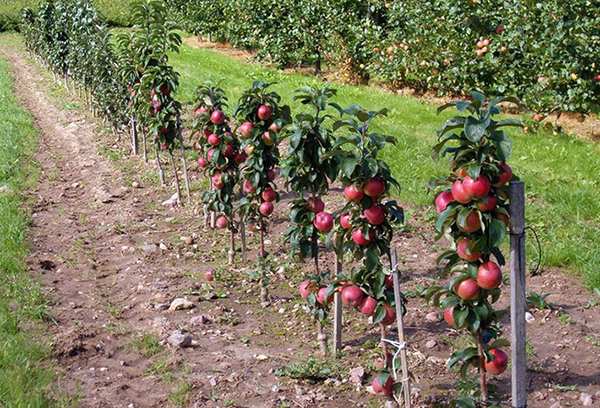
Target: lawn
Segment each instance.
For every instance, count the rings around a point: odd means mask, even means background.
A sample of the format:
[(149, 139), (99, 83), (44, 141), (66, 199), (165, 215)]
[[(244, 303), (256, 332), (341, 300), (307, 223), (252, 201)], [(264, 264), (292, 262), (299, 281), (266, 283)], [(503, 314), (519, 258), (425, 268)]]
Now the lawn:
[[(600, 204), (598, 192), (600, 185), (600, 146), (595, 143), (581, 140), (571, 135), (543, 132), (526, 134), (520, 131), (512, 131), (514, 148), (510, 164), (526, 184), (527, 206), (527, 222), (539, 233), (543, 250), (543, 267), (560, 267), (583, 276), (590, 287), (600, 287), (600, 244), (596, 238), (600, 235)], [(413, 207), (412, 214), (423, 214), (433, 198), (427, 191), (427, 182), (431, 176), (438, 176), (447, 170), (447, 163), (435, 164), (429, 152), (436, 141), (436, 131), (446, 118), (436, 116), (436, 107), (423, 101), (363, 86), (338, 85), (339, 92), (337, 102), (343, 106), (357, 103), (372, 110), (389, 108), (389, 116), (377, 122), (380, 130), (397, 138), (398, 144), (384, 153), (403, 189), (400, 200)], [(273, 89), (281, 94), (285, 102), (290, 103), (295, 89), (303, 85), (319, 86), (320, 82), (313, 77), (299, 74), (292, 74), (233, 59), (218, 52), (191, 47), (186, 45), (180, 54), (173, 56), (172, 62), (181, 75), (180, 97), (186, 102), (192, 101), (196, 87), (206, 80), (221, 82), (229, 94), (232, 108), (243, 89), (259, 78), (276, 83)], [(536, 255), (532, 252), (529, 256), (531, 260)], [(298, 104), (292, 104), (297, 111)]]
[(49, 347), (43, 340), (42, 320), (45, 314), (46, 303), (39, 285), (27, 274), (25, 261), (27, 254), (26, 234), (28, 229), (29, 219), (25, 209), (26, 199), (24, 193), (35, 185), (37, 172), (33, 160), (38, 134), (28, 113), (20, 106), (12, 95), (12, 80), (8, 73), (8, 67), (4, 59), (0, 58), (0, 138), (0, 279), (1, 283), (0, 288), (0, 407), (39, 407), (52, 405), (46, 396), (53, 383), (53, 375), (51, 367), (44, 368), (41, 363), (49, 357)]

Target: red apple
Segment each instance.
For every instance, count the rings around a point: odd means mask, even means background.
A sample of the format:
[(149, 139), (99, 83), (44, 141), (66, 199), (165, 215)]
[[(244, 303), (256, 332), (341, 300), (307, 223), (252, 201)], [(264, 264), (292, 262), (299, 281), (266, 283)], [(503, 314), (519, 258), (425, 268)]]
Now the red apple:
[(390, 376), (384, 385), (380, 385), (377, 377), (374, 378), (372, 384), (373, 391), (378, 395), (387, 396), (391, 395), (393, 393), (394, 381), (392, 376)]
[(472, 198), (482, 198), (486, 196), (490, 191), (491, 187), (491, 183), (489, 179), (484, 176), (480, 176), (475, 180), (468, 176), (462, 182), (464, 193)]
[(195, 116), (198, 116), (203, 113), (206, 112), (206, 108), (204, 107), (199, 107), (195, 112)]
[(376, 177), (370, 179), (366, 181), (363, 187), (364, 194), (371, 197), (377, 197), (384, 193), (385, 189), (385, 182), (380, 177)]
[(350, 185), (345, 188), (344, 193), (345, 196), (348, 201), (358, 201), (362, 199), (364, 195), (363, 190), (359, 188), (358, 188), (354, 185)]
[(225, 147), (224, 153), (223, 153), (225, 157), (229, 157), (233, 156), (234, 152), (234, 149), (232, 145), (231, 144), (227, 144)]
[(489, 261), (479, 266), (478, 270), (477, 281), (478, 284), (481, 288), (489, 290), (499, 287), (502, 282), (502, 273), (500, 268), (495, 262)]
[(490, 196), (488, 195), (479, 201), (476, 206), (479, 211), (484, 212), (490, 212), (496, 207), (498, 200), (496, 196)]
[(543, 118), (543, 116), (541, 114), (537, 113), (533, 115), (533, 120), (537, 122), (540, 122)]
[(300, 284), (299, 290), (301, 295), (304, 299), (307, 299), (308, 295), (313, 292), (314, 292), (315, 288), (313, 283), (311, 283), (308, 279)]
[(241, 152), (238, 152), (234, 154), (234, 159), (237, 164), (240, 164), (246, 161), (246, 156), (245, 154)]
[(263, 144), (264, 142), (265, 146), (273, 146), (275, 143), (269, 131), (265, 131), (262, 136)]
[(396, 319), (396, 314), (392, 308), (389, 305), (385, 304), (384, 307), (386, 311), (386, 314), (382, 322), (385, 325), (389, 325), (393, 323)]
[(353, 307), (358, 307), (361, 303), (364, 297), (364, 292), (357, 286), (346, 286), (342, 291), (341, 295), (342, 301), (345, 305)]
[(333, 228), (334, 224), (334, 220), (332, 216), (325, 212), (320, 212), (316, 214), (313, 222), (314, 226), (321, 232), (326, 233), (330, 232)]
[(362, 229), (358, 229), (352, 232), (352, 239), (356, 245), (366, 245), (370, 243), (373, 238), (373, 234), (371, 232), (368, 237), (366, 236), (362, 233)]
[[(451, 307), (450, 309), (444, 310), (444, 320), (445, 320), (447, 324), (456, 329), (458, 328), (453, 317), (453, 312), (455, 307)], [(467, 325), (466, 320), (460, 328), (464, 328)]]
[(435, 203), (437, 211), (440, 214), (446, 209), (449, 204), (455, 201), (451, 191), (447, 190), (439, 194), (436, 198)]
[(262, 192), (261, 196), (263, 200), (267, 202), (271, 202), (275, 201), (277, 196), (275, 191), (272, 188), (268, 187)]
[(325, 293), (327, 289), (326, 287), (321, 287), (317, 293), (317, 302), (321, 304), (325, 304), (333, 302), (334, 298), (334, 294), (332, 293), (326, 300), (325, 297)]
[(502, 34), (504, 31), (504, 27), (502, 25), (498, 25), (496, 28), (497, 35), (498, 34)]
[(266, 121), (270, 119), (272, 115), (272, 108), (268, 106), (262, 105), (258, 108), (258, 109), (257, 113), (259, 118), (264, 121)]
[(253, 145), (247, 145), (245, 148), (245, 153), (247, 156), (251, 156), (255, 149)]
[(473, 209), (467, 216), (465, 220), (465, 225), (458, 224), (458, 229), (466, 233), (471, 233), (476, 231), (480, 229), (481, 225), (478, 213)]
[(206, 280), (211, 281), (213, 281), (214, 277), (214, 269), (210, 269), (205, 272), (205, 276)]
[(378, 225), (382, 224), (385, 220), (385, 214), (382, 207), (378, 205), (375, 205), (370, 208), (364, 211), (364, 215), (367, 219), (370, 224), (374, 225)]
[(394, 285), (393, 275), (386, 275), (384, 281), (385, 286), (389, 289), (393, 289)]
[(471, 251), (467, 255), (467, 248), (471, 249), (475, 242), (467, 238), (461, 238), (457, 243), (457, 253), (460, 258), (466, 260), (470, 262), (475, 262), (481, 258), (482, 253), (477, 251)]
[(462, 204), (465, 204), (470, 202), (471, 201), (471, 197), (470, 197), (465, 193), (462, 181), (458, 180), (456, 180), (452, 185), (451, 192), (453, 199), (458, 202)]
[(343, 228), (347, 229), (351, 228), (351, 224), (350, 223), (351, 219), (351, 215), (349, 214), (343, 214), (340, 219), (340, 223)]
[(499, 349), (492, 349), (488, 351), (492, 355), (492, 359), (489, 363), (486, 358), (485, 365), (485, 370), (489, 373), (495, 375), (499, 375), (503, 373), (507, 369), (508, 363), (508, 358), (507, 354), (503, 351)]
[(203, 158), (202, 156), (198, 158), (198, 165), (203, 168), (207, 167), (207, 163), (204, 157)]
[(206, 138), (212, 134), (212, 130), (208, 128), (205, 128), (203, 131), (204, 134)]
[(274, 181), (275, 179), (275, 175), (276, 177), (275, 171), (271, 169), (269, 169), (267, 173), (268, 177), (268, 178), (270, 181)]
[(228, 221), (227, 217), (223, 216), (221, 216), (217, 218), (216, 223), (217, 228), (222, 229), (223, 229), (227, 228), (228, 224)]
[(210, 119), (211, 122), (218, 125), (224, 123), (225, 121), (225, 116), (223, 112), (219, 110), (216, 110), (212, 112)]
[(509, 217), (505, 214), (501, 213), (497, 213), (493, 216), (496, 218), (502, 221), (508, 228), (509, 224)]
[(499, 166), (501, 168), (501, 172), (494, 178), (492, 186), (496, 187), (502, 187), (511, 180), (513, 176), (512, 169), (505, 163), (500, 163)]
[(215, 146), (219, 145), (221, 141), (218, 135), (214, 134), (212, 134), (208, 136), (208, 143), (214, 146)]
[(254, 129), (254, 126), (249, 122), (245, 122), (239, 127), (239, 131), (241, 135), (245, 138), (250, 137)]
[(214, 149), (209, 149), (209, 151), (207, 153), (207, 160), (208, 162), (212, 162), (213, 155), (214, 153)]
[(269, 129), (275, 132), (278, 132), (279, 130), (279, 128), (275, 122), (273, 122), (269, 127)]
[(212, 178), (212, 183), (215, 188), (219, 189), (223, 187), (224, 187), (224, 183), (222, 179), (222, 174), (218, 173), (219, 174), (215, 174)]
[(255, 188), (249, 180), (244, 180), (243, 185), (243, 192), (247, 194), (251, 194), (255, 192), (256, 190)]
[(462, 281), (456, 285), (455, 284), (454, 290), (458, 296), (465, 300), (472, 300), (477, 299), (479, 292), (479, 287), (476, 281), (471, 278), (466, 278), (468, 279)]
[(307, 209), (312, 212), (317, 213), (323, 212), (325, 208), (325, 204), (322, 199), (321, 199), (317, 197), (309, 197), (307, 200), (308, 204)]
[(274, 209), (274, 207), (273, 203), (269, 202), (263, 202), (259, 207), (259, 211), (262, 215), (269, 216), (273, 213)]
[(359, 306), (358, 307), (360, 312), (365, 315), (368, 316), (373, 316), (376, 307), (378, 303), (374, 298), (370, 297), (365, 297), (361, 302)]

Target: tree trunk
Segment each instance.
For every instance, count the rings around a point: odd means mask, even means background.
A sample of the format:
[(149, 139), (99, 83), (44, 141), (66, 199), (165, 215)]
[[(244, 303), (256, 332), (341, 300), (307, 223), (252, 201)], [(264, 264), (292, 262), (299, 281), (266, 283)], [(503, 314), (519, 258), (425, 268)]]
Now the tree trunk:
[(145, 126), (142, 126), (143, 147), (143, 158), (145, 163), (148, 163), (147, 146), (147, 134)]
[(387, 334), (386, 325), (382, 323), (380, 323), (381, 335), (381, 344), (382, 352), (384, 363), (386, 368), (390, 367), (391, 364), (389, 351), (388, 349), (387, 342), (384, 340), (387, 339)]
[(266, 277), (267, 279), (266, 262), (266, 253), (264, 243), (264, 223), (262, 214), (259, 214), (260, 242), (260, 249), (259, 256), (261, 259), (261, 277), (260, 281), (261, 291), (261, 302), (269, 302), (269, 295), (268, 291)]
[(231, 225), (230, 234), (231, 235), (230, 240), (230, 249), (228, 253), (229, 257), (228, 258), (228, 263), (231, 265), (235, 264), (234, 263), (236, 251), (235, 250), (235, 229), (233, 226), (233, 219), (230, 220)]
[(319, 343), (320, 351), (323, 356), (327, 356), (328, 354), (328, 338), (326, 333), (325, 333), (323, 325), (321, 321), (319, 321), (317, 325), (318, 330), (318, 334), (317, 338)]
[(488, 400), (488, 395), (486, 375), (485, 366), (485, 361), (486, 357), (484, 351), (483, 345), (482, 334), (478, 332), (477, 337), (479, 360), (480, 387), (481, 393), (481, 401), (485, 404)]
[(178, 117), (177, 123), (178, 131), (178, 137), (179, 139), (182, 158), (183, 163), (184, 177), (188, 202), (188, 204), (191, 204), (191, 196), (189, 178), (187, 168), (187, 160), (185, 154), (184, 142), (182, 134), (181, 121)]
[(160, 158), (159, 147), (155, 145), (156, 160), (158, 172), (162, 187), (166, 185), (165, 176), (164, 170), (163, 170)]
[(240, 218), (240, 224), (241, 244), (241, 253), (242, 261), (246, 260), (245, 259), (246, 251), (247, 247), (246, 238), (246, 230), (245, 221), (241, 215)]
[(177, 201), (178, 205), (183, 205), (181, 198), (181, 189), (178, 174), (177, 169), (171, 147), (170, 149), (169, 147), (168, 151), (173, 171), (174, 172), (175, 182), (177, 190)]

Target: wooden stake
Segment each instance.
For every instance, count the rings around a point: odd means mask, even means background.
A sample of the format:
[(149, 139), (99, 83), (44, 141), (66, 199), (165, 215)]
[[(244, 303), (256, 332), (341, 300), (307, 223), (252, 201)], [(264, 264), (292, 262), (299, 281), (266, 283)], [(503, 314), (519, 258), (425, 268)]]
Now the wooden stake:
[(261, 259), (261, 277), (260, 281), (261, 291), (261, 301), (264, 303), (269, 301), (269, 297), (266, 279), (266, 257), (267, 255), (265, 250), (264, 237), (265, 228), (262, 214), (259, 214), (260, 242), (260, 251), (259, 255)]
[(143, 147), (143, 158), (145, 163), (148, 163), (147, 146), (147, 134), (145, 126), (142, 126)]
[(511, 343), (512, 373), (512, 406), (518, 408), (526, 407), (527, 399), (526, 354), (526, 323), (525, 319), (526, 307), (526, 274), (525, 251), (525, 212), (524, 183), (520, 181), (510, 182), (509, 200), (510, 222), (510, 282), (511, 304)]
[(242, 261), (246, 260), (245, 259), (246, 252), (247, 248), (246, 235), (246, 230), (245, 221), (241, 215), (240, 218), (240, 224), (241, 244), (241, 253)]
[[(333, 345), (334, 355), (337, 357), (342, 348), (342, 306), (341, 293), (336, 290), (334, 297), (334, 332)], [(336, 276), (341, 275), (342, 271), (342, 262), (343, 256), (336, 252)]]
[(170, 148), (169, 147), (168, 152), (174, 174), (177, 191), (177, 201), (178, 205), (182, 205), (183, 204), (181, 198), (181, 190), (177, 169), (175, 162), (174, 157), (172, 153), (172, 149)]
[(230, 220), (232, 226), (230, 230), (230, 249), (228, 253), (228, 264), (233, 265), (234, 263), (236, 251), (235, 250), (235, 229), (233, 226), (233, 220)]
[(160, 159), (159, 147), (155, 146), (156, 159), (159, 176), (161, 183), (162, 186), (166, 186), (165, 175)]
[[(402, 310), (402, 298), (400, 292), (400, 274), (398, 268), (396, 247), (391, 251), (391, 267), (393, 276), (395, 303), (396, 301), (396, 309), (399, 343), (404, 344), (405, 342), (405, 337)], [(402, 371), (402, 376), (404, 399), (405, 407), (410, 408), (411, 406), (411, 398), (409, 374), (406, 347), (400, 351)]]
[(131, 118), (132, 126), (132, 138), (133, 154), (138, 156), (139, 152), (139, 142), (138, 138), (137, 119), (134, 117)]
[(181, 152), (183, 164), (184, 176), (185, 183), (188, 202), (188, 204), (191, 204), (191, 195), (189, 179), (187, 168), (187, 160), (185, 154), (184, 142), (182, 134), (181, 120), (178, 117), (177, 122), (177, 129)]

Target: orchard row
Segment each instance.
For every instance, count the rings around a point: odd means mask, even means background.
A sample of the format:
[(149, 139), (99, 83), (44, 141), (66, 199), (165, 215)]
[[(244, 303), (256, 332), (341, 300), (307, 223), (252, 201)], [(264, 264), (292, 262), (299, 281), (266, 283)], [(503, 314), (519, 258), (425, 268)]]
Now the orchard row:
[[(257, 81), (243, 93), (232, 111), (224, 88), (207, 83), (197, 89), (191, 129), (198, 162), (211, 186), (201, 197), (206, 213), (214, 214), (214, 225), (230, 232), (229, 264), (236, 262), (236, 237), (241, 237), (241, 253), (245, 253), (245, 228), (259, 232), (260, 244), (255, 270), (250, 273), (260, 290), (263, 305), (269, 302), (269, 279), (273, 261), (265, 249), (265, 238), (269, 231), (269, 220), (284, 190), (295, 193), (289, 205), (290, 224), (283, 237), (299, 261), (312, 261), (313, 271), (298, 286), (316, 322), (321, 352), (328, 353), (329, 343), (325, 328), (330, 319), (331, 303), (336, 297), (349, 307), (355, 307), (382, 330), (382, 358), (374, 364), (380, 371), (373, 381), (373, 390), (384, 395), (400, 394), (401, 382), (395, 383), (392, 371), (393, 358), (386, 345), (388, 326), (397, 320), (396, 307), (406, 313), (402, 299), (394, 296), (390, 264), (394, 227), (405, 219), (402, 209), (390, 196), (400, 188), (379, 152), (397, 139), (374, 131), (373, 122), (387, 110), (371, 111), (355, 105), (343, 109), (333, 101), (337, 91), (327, 85), (320, 89), (301, 87), (293, 99), (308, 108), (296, 116), (267, 83)], [(447, 121), (439, 132), (440, 142), (434, 149), (435, 156), (450, 156), (451, 175), (432, 181), (431, 188), (445, 187), (435, 201), (440, 216), (436, 225), (439, 238), (446, 237), (452, 246), (438, 258), (445, 274), (453, 276), (447, 287), (429, 287), (426, 297), (442, 308), (449, 326), (472, 333), (475, 346), (454, 352), (449, 361), (449, 369), (460, 363), (462, 375), (468, 375), (470, 366), (476, 366), (481, 379), (478, 398), (488, 401), (487, 374), (499, 375), (507, 368), (506, 341), (501, 338), (500, 313), (491, 306), (499, 299), (504, 259), (499, 247), (506, 237), (509, 220), (506, 185), (514, 176), (506, 163), (511, 151), (510, 141), (501, 128), (522, 125), (516, 120), (495, 120), (500, 102), (515, 102), (510, 98), (497, 97), (488, 102), (484, 94), (472, 92), (472, 102), (459, 101), (446, 104), (440, 110), (455, 106), (459, 115)], [(181, 120), (182, 105), (172, 97), (178, 86), (178, 75), (169, 64), (167, 51), (178, 51), (181, 41), (161, 1), (149, 0), (134, 7), (135, 25), (130, 33), (119, 35), (114, 46), (103, 29), (94, 26), (95, 11), (84, 0), (73, 2), (43, 3), (37, 15), (26, 9), (28, 47), (74, 92), (84, 92), (94, 111), (115, 127), (124, 127), (130, 117), (133, 131), (142, 130), (145, 155), (147, 136), (152, 139), (160, 178), (165, 182), (161, 159), (162, 152), (168, 153), (178, 191), (177, 198), (183, 204), (173, 152), (181, 148), (188, 197), (191, 201)], [(325, 197), (334, 182), (343, 185), (344, 206), (340, 209), (326, 211)], [(319, 264), (319, 252), (325, 248), (336, 254), (338, 261), (347, 263), (345, 269), (333, 273)], [(102, 92), (109, 89), (116, 100), (107, 102)], [(287, 153), (280, 155), (280, 143), (286, 139)], [(274, 183), (281, 179), (286, 187), (282, 190)], [(212, 270), (205, 275), (210, 281), (215, 277)], [(97, 63), (106, 59), (107, 65), (98, 68)]]

